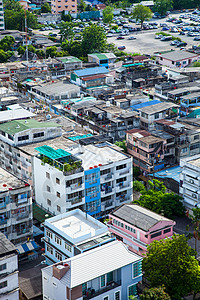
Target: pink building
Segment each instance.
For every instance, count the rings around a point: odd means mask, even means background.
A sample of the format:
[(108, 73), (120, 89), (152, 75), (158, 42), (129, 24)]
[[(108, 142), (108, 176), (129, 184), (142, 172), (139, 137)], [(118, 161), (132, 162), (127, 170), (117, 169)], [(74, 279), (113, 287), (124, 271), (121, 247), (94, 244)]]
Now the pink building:
[(76, 13), (77, 11), (77, 0), (51, 0), (51, 5), (52, 13), (55, 14), (61, 13), (63, 11), (67, 11), (71, 13)]
[(181, 67), (185, 67), (192, 64), (193, 62), (198, 60), (199, 58), (199, 54), (197, 54), (181, 50), (176, 50), (174, 51), (170, 51), (166, 53), (161, 54), (163, 53), (158, 54), (156, 59), (159, 63), (159, 64), (167, 66), (173, 68)]
[(155, 240), (159, 240), (173, 235), (173, 226), (176, 224), (175, 221), (171, 220), (153, 212), (147, 209), (135, 204), (125, 204), (120, 207), (114, 210), (109, 216), (109, 221), (108, 223), (109, 229), (116, 237), (118, 239), (122, 241), (129, 246), (128, 249), (139, 254), (146, 253), (147, 246)]

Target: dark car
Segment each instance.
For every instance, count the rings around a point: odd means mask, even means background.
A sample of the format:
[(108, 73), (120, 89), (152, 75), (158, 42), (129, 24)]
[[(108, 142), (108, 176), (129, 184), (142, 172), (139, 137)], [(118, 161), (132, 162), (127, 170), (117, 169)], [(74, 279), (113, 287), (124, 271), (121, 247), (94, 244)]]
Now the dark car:
[(123, 36), (119, 36), (115, 39), (120, 40), (124, 39), (124, 37)]
[(177, 43), (176, 47), (184, 47), (188, 44), (185, 42), (181, 42)]
[(125, 50), (127, 48), (124, 46), (119, 46), (118, 49), (121, 50)]

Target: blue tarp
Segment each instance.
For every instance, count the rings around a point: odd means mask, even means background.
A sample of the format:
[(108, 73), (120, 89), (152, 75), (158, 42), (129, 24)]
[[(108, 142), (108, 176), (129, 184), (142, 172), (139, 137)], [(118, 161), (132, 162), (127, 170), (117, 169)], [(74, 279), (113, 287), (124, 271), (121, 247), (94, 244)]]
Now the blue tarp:
[(130, 106), (132, 109), (133, 110), (137, 110), (141, 108), (157, 104), (161, 103), (162, 102), (158, 100), (150, 100), (152, 101), (145, 102), (138, 104)]
[(154, 177), (158, 178), (164, 178), (162, 179), (167, 178), (165, 179), (169, 178), (174, 180), (178, 182), (179, 184), (180, 182), (180, 178), (179, 178), (181, 171), (181, 167), (179, 166), (176, 167), (174, 167), (163, 170), (156, 172), (153, 174), (150, 174), (148, 175), (153, 177), (153, 176), (154, 175)]
[(79, 77), (86, 76), (88, 76), (102, 74), (108, 73), (109, 72), (107, 68), (106, 67), (102, 67), (102, 66), (100, 67), (88, 68), (80, 70), (77, 70), (73, 72)]

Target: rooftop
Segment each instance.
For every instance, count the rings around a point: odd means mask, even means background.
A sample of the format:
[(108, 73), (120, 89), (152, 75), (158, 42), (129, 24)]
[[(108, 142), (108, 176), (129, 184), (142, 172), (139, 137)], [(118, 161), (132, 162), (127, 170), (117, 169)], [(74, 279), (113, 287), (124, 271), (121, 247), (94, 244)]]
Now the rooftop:
[(181, 96), (181, 100), (189, 100), (195, 98), (199, 98), (200, 96), (200, 92), (195, 92), (197, 93), (191, 93), (187, 95), (183, 96)]
[(59, 80), (59, 81), (52, 83), (48, 83), (35, 86), (34, 88), (40, 91), (45, 94), (54, 96), (58, 96), (62, 94), (66, 94), (69, 91), (76, 91), (81, 89), (78, 86), (68, 82), (67, 81), (63, 81)]
[(147, 144), (152, 144), (162, 142), (165, 140), (162, 138), (161, 138), (151, 135), (148, 136), (140, 138), (140, 142), (141, 141)]
[(16, 247), (8, 240), (4, 234), (0, 232), (0, 257), (8, 255), (11, 252), (16, 251)]
[(39, 122), (33, 119), (29, 119), (27, 120), (15, 120), (0, 124), (0, 130), (9, 134), (12, 135), (16, 134), (16, 133), (24, 131), (29, 129), (38, 128), (49, 128), (60, 127), (60, 125), (53, 122)]
[(150, 106), (137, 109), (141, 112), (143, 112), (149, 115), (154, 114), (158, 112), (161, 112), (169, 109), (173, 107), (177, 107), (178, 108), (179, 106), (173, 103), (169, 102), (164, 102), (160, 103)]
[(81, 62), (81, 60), (76, 57), (72, 56), (65, 56), (67, 57), (62, 57), (56, 58), (63, 63), (70, 63)]
[(25, 183), (24, 182), (13, 175), (5, 170), (1, 168), (0, 169), (0, 193), (5, 192), (12, 189), (16, 189), (25, 187)]
[(91, 56), (95, 57), (95, 56), (100, 60), (108, 59), (112, 58), (116, 58), (116, 56), (112, 53), (94, 53), (90, 54), (87, 56)]
[(26, 119), (30, 118), (35, 116), (35, 114), (29, 111), (22, 108), (20, 109), (8, 110), (4, 111), (0, 111), (0, 123), (9, 121), (9, 120)]
[(149, 176), (155, 176), (156, 178), (167, 179), (172, 179), (179, 183), (180, 183), (180, 178), (181, 168), (180, 166), (176, 166), (178, 167), (169, 168), (165, 170), (163, 170), (156, 172), (153, 174), (149, 174)]
[[(143, 259), (134, 253), (129, 251), (125, 245), (121, 242), (117, 241), (114, 241), (107, 244), (78, 255), (68, 259), (63, 262), (70, 264), (70, 268), (64, 276), (59, 281), (70, 288), (73, 288), (100, 276), (121, 268), (128, 265)], [(53, 266), (50, 266), (43, 269), (44, 274), (45, 272), (52, 276), (53, 274)]]
[(45, 224), (48, 228), (51, 223), (51, 227), (53, 227), (56, 232), (60, 233), (63, 237), (67, 236), (70, 241), (75, 244), (78, 243), (82, 242), (87, 239), (93, 237), (97, 236), (101, 234), (104, 234), (108, 232), (108, 230), (107, 226), (90, 216), (85, 214), (85, 213), (78, 209), (75, 209), (75, 210), (65, 213), (59, 215), (48, 219), (49, 220), (45, 220)]
[(135, 226), (147, 232), (155, 225), (159, 222), (164, 221), (171, 222), (171, 220), (163, 216), (153, 212), (147, 209), (135, 204), (126, 204), (114, 210), (111, 214), (112, 215), (117, 217), (125, 221), (130, 224)]
[(109, 73), (108, 69), (104, 67), (96, 67), (92, 68), (88, 68), (80, 70), (77, 70), (73, 72), (79, 77), (88, 76), (89, 76), (101, 74)]
[(165, 59), (167, 59), (173, 61), (178, 61), (190, 58), (198, 57), (200, 55), (192, 53), (186, 51), (174, 50), (176, 51), (172, 51), (159, 55), (159, 56)]

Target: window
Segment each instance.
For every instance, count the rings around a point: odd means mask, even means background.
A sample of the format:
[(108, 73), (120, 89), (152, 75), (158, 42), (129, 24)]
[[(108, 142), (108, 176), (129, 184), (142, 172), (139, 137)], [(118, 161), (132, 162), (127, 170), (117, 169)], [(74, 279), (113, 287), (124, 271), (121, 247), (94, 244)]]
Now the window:
[(129, 226), (125, 225), (125, 229), (131, 232), (136, 233), (136, 230)]
[(47, 205), (51, 206), (51, 200), (49, 199), (47, 199)]
[(104, 300), (109, 300), (109, 296), (107, 296), (102, 299)]
[(164, 234), (170, 232), (171, 232), (171, 228), (166, 229), (164, 230)]
[(137, 289), (136, 284), (134, 285), (132, 285), (128, 287), (128, 300), (130, 296), (136, 296), (137, 294)]
[(48, 192), (52, 191), (51, 190), (49, 186), (47, 185), (46, 187)]
[(6, 269), (6, 263), (1, 265), (0, 266), (0, 271), (2, 271)]
[(57, 205), (57, 211), (60, 212), (61, 212), (61, 209), (59, 205)]
[(199, 139), (199, 135), (195, 135), (194, 138), (194, 140)]
[(101, 288), (106, 286), (106, 279), (105, 275), (102, 275), (100, 278), (100, 286)]
[(182, 147), (181, 153), (186, 153), (187, 151), (187, 147), (183, 148)]
[(24, 135), (26, 136), (20, 136), (18, 137), (18, 141), (22, 141), (27, 140), (29, 139), (29, 135)]
[(59, 184), (60, 184), (60, 179), (58, 178), (56, 178), (56, 183)]
[(140, 274), (141, 276), (142, 270), (142, 262), (140, 261), (138, 262), (137, 262), (133, 264), (133, 278), (138, 277)]
[(115, 292), (115, 300), (120, 300), (120, 291), (116, 291), (118, 292)]
[(33, 136), (33, 138), (36, 138), (44, 136), (44, 132), (37, 132), (39, 133), (34, 133)]
[(61, 239), (57, 236), (55, 236), (55, 242), (60, 245), (62, 245), (62, 243)]
[(55, 251), (55, 257), (59, 260), (61, 261), (62, 259), (62, 254), (57, 251)]
[(7, 281), (3, 281), (5, 282), (1, 282), (0, 285), (0, 289), (7, 287)]
[(121, 164), (123, 165), (116, 166), (116, 170), (120, 170), (124, 168), (126, 168), (126, 164)]
[(183, 64), (186, 64), (188, 62), (184, 61), (183, 60)]
[(65, 243), (65, 249), (69, 251), (70, 252), (72, 252), (72, 248), (69, 244)]
[(59, 199), (60, 197), (60, 192), (57, 192), (56, 194)]
[(47, 250), (52, 256), (53, 254), (53, 248), (51, 246), (47, 245)]
[(47, 171), (46, 174), (46, 178), (50, 179), (50, 175)]
[(113, 272), (109, 272), (108, 274), (107, 272), (107, 283), (109, 283), (113, 281)]
[(83, 283), (82, 286), (82, 294), (85, 295), (87, 290), (87, 283)]
[(51, 240), (53, 237), (52, 231), (51, 233), (49, 230), (48, 230), (46, 230), (46, 236), (50, 238)]
[(151, 238), (153, 238), (161, 235), (161, 231), (156, 233), (155, 233), (151, 235)]
[(158, 119), (159, 117), (159, 113), (156, 113), (154, 116), (155, 119)]

